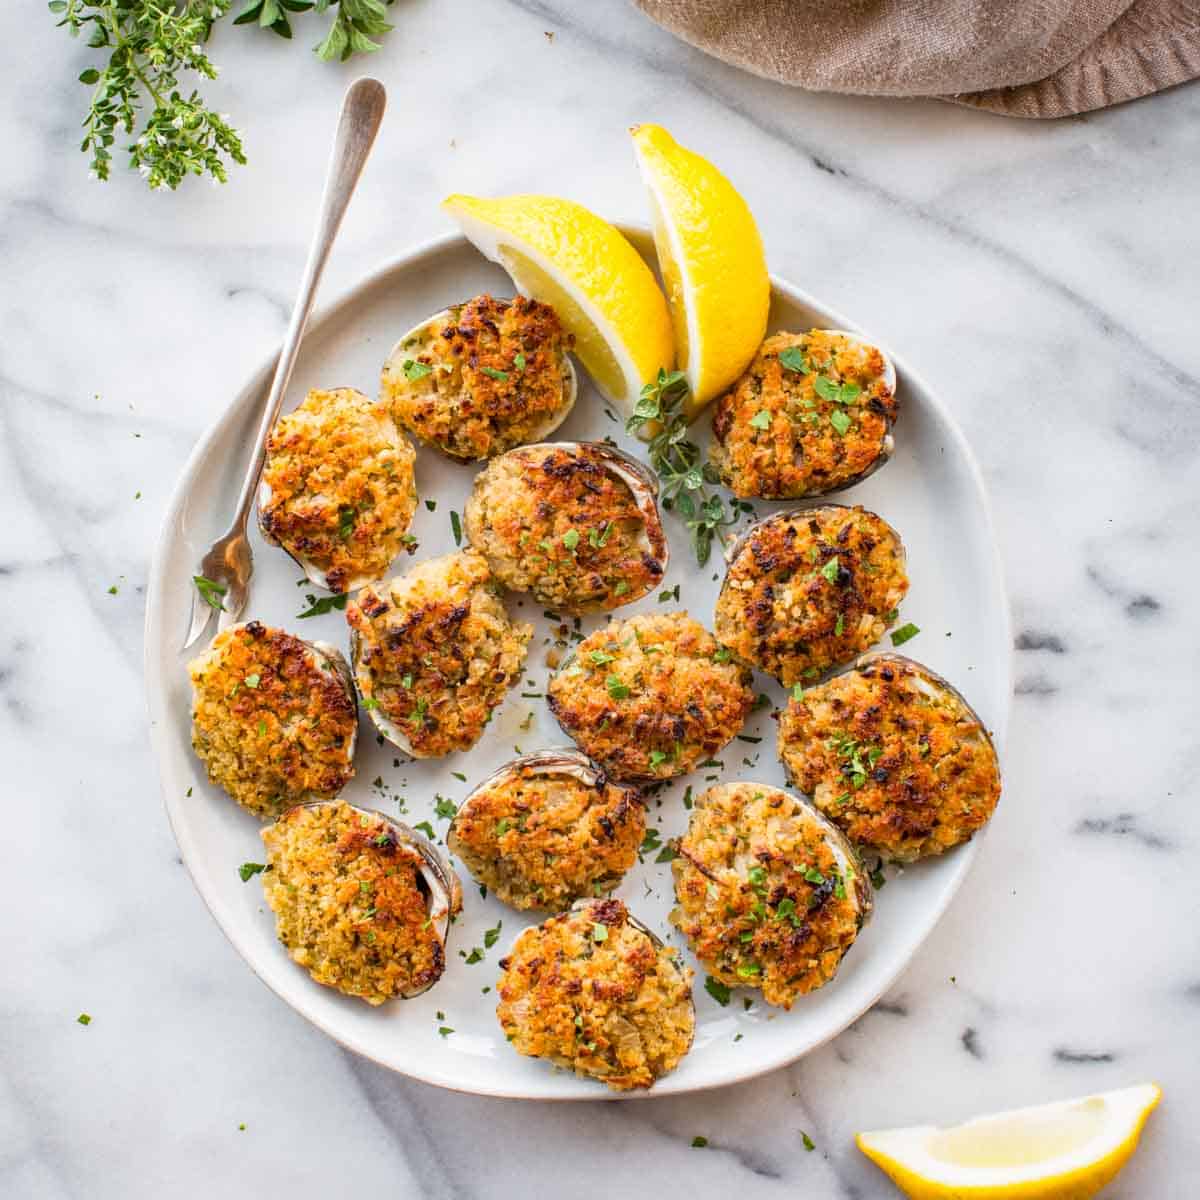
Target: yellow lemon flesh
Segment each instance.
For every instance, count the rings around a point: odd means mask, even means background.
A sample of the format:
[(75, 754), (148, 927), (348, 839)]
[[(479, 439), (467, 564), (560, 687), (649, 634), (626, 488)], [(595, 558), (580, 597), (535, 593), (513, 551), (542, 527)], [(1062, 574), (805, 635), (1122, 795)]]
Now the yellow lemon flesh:
[(554, 307), (562, 323), (575, 336), (575, 352), (604, 396), (629, 413), (644, 385), (653, 381), (661, 368), (670, 371), (674, 362), (674, 342), (668, 306), (653, 274), (631, 243), (613, 226), (572, 201), (550, 196), (519, 195), (490, 199), (453, 194), (441, 207), (457, 221), (464, 234), (485, 256), (504, 267), (521, 292)]
[(762, 241), (749, 206), (725, 176), (706, 159), (679, 145), (662, 126), (643, 124), (631, 129), (638, 164), (650, 194), (656, 250), (674, 325), (678, 367), (685, 372), (692, 394), (689, 415), (693, 416), (740, 377), (761, 344), (765, 333), (770, 299), (770, 284)]
[(1162, 1097), (1158, 1085), (1150, 1083), (1106, 1093), (981, 1117), (944, 1129), (928, 1126), (858, 1134), (857, 1146), (913, 1200), (1088, 1200), (1114, 1178), (1134, 1152), (1147, 1117)]

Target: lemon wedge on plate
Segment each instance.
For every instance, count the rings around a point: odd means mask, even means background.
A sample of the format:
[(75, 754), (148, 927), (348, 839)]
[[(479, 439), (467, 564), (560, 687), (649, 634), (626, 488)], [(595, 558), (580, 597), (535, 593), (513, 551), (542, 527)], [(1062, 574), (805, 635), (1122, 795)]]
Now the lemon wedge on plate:
[(630, 129), (639, 165), (650, 194), (656, 250), (674, 326), (678, 368), (684, 371), (691, 391), (689, 415), (693, 416), (740, 377), (764, 339), (770, 300), (770, 282), (761, 238), (749, 206), (725, 176), (710, 161), (679, 145), (661, 125), (641, 124)]
[(519, 195), (490, 199), (452, 194), (441, 205), (479, 251), (508, 271), (521, 292), (554, 307), (565, 327), (575, 336), (575, 352), (603, 394), (629, 413), (643, 386), (674, 365), (674, 344), (670, 314), (654, 275), (630, 242), (617, 229), (582, 206), (562, 198), (537, 195)]
[(913, 1200), (1087, 1200), (1113, 1179), (1133, 1153), (1147, 1117), (1162, 1097), (1159, 1086), (1149, 1083), (1120, 1090), (981, 1117), (945, 1129), (928, 1126), (858, 1134), (857, 1146)]

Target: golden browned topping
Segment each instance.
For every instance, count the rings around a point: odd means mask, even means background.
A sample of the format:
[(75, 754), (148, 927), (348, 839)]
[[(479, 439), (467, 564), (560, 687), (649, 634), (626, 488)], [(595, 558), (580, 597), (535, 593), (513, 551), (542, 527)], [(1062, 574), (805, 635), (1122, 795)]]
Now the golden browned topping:
[(754, 702), (750, 670), (732, 658), (699, 623), (682, 613), (637, 615), (594, 632), (577, 646), (573, 659), (553, 676), (547, 694), (549, 705), (563, 728), (589, 756), (599, 762), (616, 778), (646, 782), (683, 775), (721, 750), (740, 730)]
[(565, 356), (573, 343), (551, 306), (520, 296), (509, 302), (482, 295), (452, 309), (398, 347), (383, 369), (382, 392), (400, 423), (418, 437), (455, 458), (469, 461), (487, 458), (545, 434), (569, 408), (572, 397), (570, 368)]
[(533, 627), (513, 624), (495, 593), (486, 561), (477, 553), (466, 551), (426, 561), (377, 587), (368, 585), (347, 607), (355, 674), (360, 692), (373, 717), (391, 726), (391, 739), (418, 758), (437, 757), (473, 746), (508, 689), (519, 677)]
[(717, 399), (713, 420), (714, 439), (710, 454), (723, 482), (739, 497), (786, 499), (816, 495), (849, 485), (873, 469), (889, 449), (884, 445), (897, 411), (895, 398), (884, 380), (885, 360), (879, 350), (842, 334), (813, 329), (805, 334), (778, 333), (766, 339), (748, 369), (727, 393)]
[(794, 999), (830, 981), (870, 911), (870, 890), (850, 849), (838, 833), (800, 798), (765, 784), (735, 783), (713, 787), (695, 802), (687, 833), (679, 840), (677, 857), (672, 861), (677, 905), (670, 916), (708, 971), (726, 985), (759, 988), (767, 1002), (789, 1009)]
[(889, 858), (905, 861), (937, 854), (968, 839), (991, 818), (1001, 791), (997, 757), (983, 726), (962, 698), (946, 683), (915, 662), (890, 654), (873, 656), (858, 667), (804, 692), (802, 700), (791, 700), (779, 727), (779, 752), (791, 779), (855, 842)]
[(507, 1038), (519, 1053), (546, 1059), (579, 1075), (598, 1079), (614, 1090), (646, 1088), (677, 1065), (690, 1047), (694, 1033), (694, 1014), (690, 992), (691, 971), (682, 967), (672, 949), (654, 944), (648, 934), (632, 923), (624, 903), (609, 899), (589, 902), (523, 932), (502, 964), (497, 1015)]
[(832, 667), (848, 662), (877, 642), (897, 617), (897, 609), (908, 588), (903, 548), (898, 535), (884, 520), (860, 507), (826, 506), (810, 510), (780, 514), (752, 526), (732, 559), (715, 610), (715, 635), (738, 657), (777, 677), (785, 686), (815, 680)]
[(322, 984), (377, 1005), (397, 995), (416, 995), (437, 981), (445, 967), (442, 929), (449, 914), (442, 898), (432, 899), (421, 854), (399, 836), (393, 826), (340, 802), (292, 809), (261, 833), (267, 852), (267, 869), (261, 876), (267, 902), (276, 916), (277, 936), (292, 958)]
[(264, 535), (304, 563), (311, 564), (323, 573), (330, 591), (345, 592), (365, 580), (381, 577), (402, 548), (415, 549), (415, 541), (407, 534), (417, 502), (413, 471), (415, 449), (395, 425), (386, 408), (351, 388), (310, 392), (299, 407), (278, 420), (268, 439), (262, 481), (266, 498), (260, 498), (259, 519)]
[(659, 583), (666, 567), (667, 545), (656, 507), (645, 486), (638, 482), (641, 500), (619, 472), (631, 471), (607, 446), (579, 443), (528, 447), (514, 450), (493, 461), (478, 477), (465, 513), (470, 544), (486, 556), (497, 578), (511, 590), (532, 592), (539, 603), (570, 611), (609, 610), (639, 599)]
[(474, 793), (455, 815), (446, 844), (464, 862), (476, 880), (486, 885), (500, 900), (520, 909), (559, 911), (578, 898), (601, 895), (614, 889), (634, 862), (645, 832), (645, 808), (637, 790), (610, 783), (601, 772), (580, 768), (568, 760), (552, 768), (536, 757), (515, 763)]
[(357, 721), (356, 706), (344, 665), (335, 651), (318, 648), (288, 633), (253, 621), (221, 631), (207, 650), (187, 665), (193, 689), (193, 747), (206, 767), (210, 780), (225, 789), (236, 802), (261, 817), (271, 817), (304, 800), (334, 797), (354, 775), (353, 758)]

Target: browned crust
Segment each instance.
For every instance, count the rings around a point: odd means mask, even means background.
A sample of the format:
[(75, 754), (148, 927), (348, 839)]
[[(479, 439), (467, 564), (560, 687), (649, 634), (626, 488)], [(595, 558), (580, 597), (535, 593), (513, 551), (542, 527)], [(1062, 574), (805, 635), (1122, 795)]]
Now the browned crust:
[(548, 418), (564, 407), (567, 373), (565, 355), (573, 343), (551, 306), (520, 296), (510, 301), (484, 294), (450, 310), (450, 317), (433, 328), (425, 345), (412, 345), (412, 360), (434, 368), (432, 372), (414, 380), (405, 376), (403, 347), (384, 369), (382, 391), (400, 424), (424, 441), (457, 458), (470, 461), (487, 458), (539, 435)]
[[(726, 486), (741, 498), (794, 499), (825, 493), (853, 482), (873, 468), (885, 450), (884, 442), (897, 413), (896, 399), (882, 378), (886, 364), (878, 348), (865, 351), (844, 336), (813, 329), (806, 334), (780, 333), (767, 338), (742, 377), (715, 402), (711, 458)], [(848, 404), (824, 397), (817, 390), (818, 377), (859, 386), (862, 393)], [(799, 349), (811, 370), (807, 373), (785, 367), (778, 356), (790, 348)], [(834, 424), (847, 418), (849, 425), (843, 432)]]
[(533, 627), (513, 624), (494, 591), (485, 559), (471, 551), (423, 562), (406, 574), (378, 587), (367, 586), (346, 606), (347, 621), (354, 633), (354, 672), (365, 701), (375, 705), (385, 718), (401, 727), (418, 757), (436, 757), (473, 746), (510, 686), (518, 680)]
[(788, 1008), (796, 998), (829, 982), (859, 931), (865, 915), (856, 866), (840, 862), (819, 819), (794, 796), (764, 784), (736, 783), (713, 787), (695, 802), (687, 833), (679, 840), (677, 857), (672, 861), (677, 906), (670, 916), (709, 973), (728, 985), (759, 988), (766, 1002)]
[(334, 797), (354, 775), (352, 755), (358, 716), (353, 694), (338, 670), (319, 667), (320, 653), (287, 632), (254, 621), (220, 632), (207, 651), (188, 664), (193, 690), (193, 746), (214, 783), (224, 788), (239, 804), (260, 816), (272, 816), (305, 799)]
[(416, 850), (399, 840), (387, 821), (372, 819), (341, 802), (335, 804), (293, 808), (262, 833), (269, 870), (262, 874), (265, 897), (277, 919), (277, 935), (291, 957), (322, 984), (377, 1005), (397, 995), (418, 993), (438, 980), (445, 969), (444, 947), (436, 922), (431, 922), (428, 885), (421, 876), (422, 859)]
[(500, 900), (520, 909), (562, 910), (575, 900), (612, 891), (634, 863), (645, 832), (645, 807), (637, 790), (609, 782), (602, 774), (593, 786), (570, 774), (518, 767), (472, 794), (455, 816), (448, 837), (448, 848), (465, 863), (475, 879), (488, 887)]
[(584, 905), (524, 931), (501, 964), (497, 1016), (506, 1036), (520, 1054), (545, 1058), (580, 1075), (598, 1079), (617, 1091), (647, 1087), (678, 1064), (690, 1047), (695, 1029), (690, 989), (691, 971), (681, 967), (672, 949), (654, 946), (648, 935), (631, 923), (624, 903), (611, 899)]
[(739, 657), (778, 678), (785, 686), (814, 681), (831, 668), (849, 662), (876, 643), (896, 620), (897, 608), (909, 588), (900, 536), (883, 519), (860, 507), (826, 506), (771, 518), (752, 528), (731, 562), (714, 611), (716, 637)]
[(667, 553), (666, 538), (656, 511), (649, 522), (627, 482), (616, 475), (601, 449), (583, 444), (573, 447), (549, 445), (516, 449), (496, 460), (478, 477), (466, 511), (466, 528), (471, 543), (487, 557), (498, 579), (511, 590), (532, 592), (539, 603), (571, 611), (610, 610), (642, 598), (662, 580)]
[(890, 859), (907, 860), (936, 855), (968, 839), (989, 820), (998, 802), (1001, 786), (998, 759), (984, 728), (965, 703), (927, 670), (910, 661), (892, 655), (837, 676), (790, 702), (779, 724), (779, 752), (791, 779), (855, 842)]
[(262, 479), (270, 489), (270, 499), (260, 507), (259, 518), (264, 535), (297, 558), (321, 569), (331, 592), (344, 592), (357, 579), (381, 577), (402, 548), (415, 549), (415, 542), (407, 536), (417, 502), (413, 471), (415, 452), (410, 442), (395, 426), (386, 409), (353, 389), (311, 390), (297, 409), (279, 419), (269, 435)]
[(684, 775), (727, 745), (741, 728), (754, 702), (749, 668), (729, 657), (709, 632), (684, 612), (669, 614), (642, 614), (611, 623), (579, 643), (572, 661), (554, 675), (547, 692), (548, 703), (564, 729), (590, 757), (599, 762), (617, 779), (651, 781)]

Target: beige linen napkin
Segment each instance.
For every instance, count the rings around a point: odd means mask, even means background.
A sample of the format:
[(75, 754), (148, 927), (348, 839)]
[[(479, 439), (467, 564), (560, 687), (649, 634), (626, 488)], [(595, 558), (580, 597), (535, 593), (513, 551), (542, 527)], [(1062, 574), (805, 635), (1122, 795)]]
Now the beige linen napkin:
[(634, 0), (647, 15), (688, 42), (721, 59), (768, 78), (814, 90), (889, 96), (935, 96), (1013, 116), (1047, 118), (1089, 111), (1143, 96), (1200, 75), (1200, 0)]

